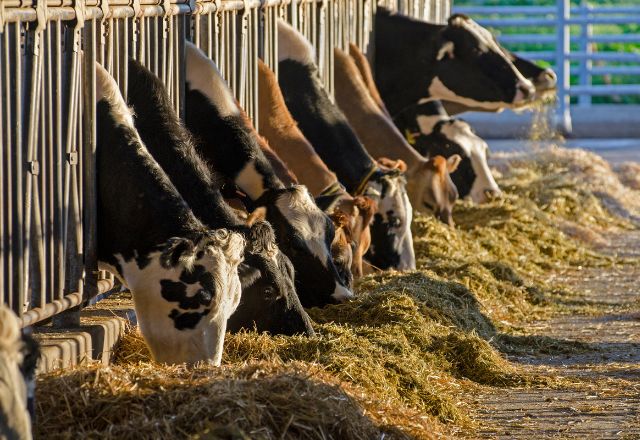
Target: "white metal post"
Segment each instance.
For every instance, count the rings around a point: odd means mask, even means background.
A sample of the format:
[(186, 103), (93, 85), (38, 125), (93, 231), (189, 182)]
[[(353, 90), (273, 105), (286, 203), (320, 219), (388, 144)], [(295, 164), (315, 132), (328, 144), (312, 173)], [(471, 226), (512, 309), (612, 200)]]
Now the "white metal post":
[(570, 49), (570, 27), (568, 23), (570, 16), (570, 0), (557, 0), (557, 32), (556, 55), (556, 70), (558, 77), (558, 89), (557, 94), (558, 104), (556, 126), (560, 131), (566, 134), (570, 134), (572, 130), (570, 110), (570, 97), (569, 93), (570, 81), (570, 63), (569, 59)]
[[(585, 21), (581, 26), (581, 30), (579, 40), (579, 51), (587, 56), (580, 59), (579, 70), (579, 85), (586, 88), (587, 86), (591, 85), (591, 75), (592, 61), (589, 57), (592, 52), (591, 38), (593, 29), (592, 25)], [(579, 106), (584, 107), (590, 107), (591, 105), (592, 99), (590, 94), (580, 94), (578, 100)], [(587, 0), (582, 0), (580, 8), (581, 16), (585, 19), (589, 17), (589, 6)]]

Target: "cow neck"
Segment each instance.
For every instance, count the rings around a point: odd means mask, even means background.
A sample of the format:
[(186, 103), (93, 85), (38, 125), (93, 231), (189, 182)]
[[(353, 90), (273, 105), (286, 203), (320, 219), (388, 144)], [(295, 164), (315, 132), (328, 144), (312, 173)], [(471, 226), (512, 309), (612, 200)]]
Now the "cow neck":
[(269, 142), (278, 155), (309, 190), (314, 197), (320, 195), (323, 190), (338, 183), (336, 175), (330, 170), (318, 155), (300, 130), (288, 109), (274, 73), (260, 60), (258, 65), (259, 115), (259, 131)]
[(401, 131), (411, 145), (415, 145), (417, 136), (430, 135), (438, 124), (451, 119), (447, 113), (441, 101), (435, 100), (433, 101), (428, 101), (415, 104), (406, 108), (394, 117), (395, 124)]
[(205, 233), (205, 228), (192, 212), (171, 181), (141, 142), (134, 128), (126, 126), (112, 117), (112, 109), (110, 104), (103, 100), (97, 103), (97, 140), (96, 155), (98, 182), (98, 220), (99, 242), (98, 251), (100, 260), (115, 264), (114, 256), (119, 255), (127, 261), (133, 258), (142, 258), (173, 237), (183, 237), (196, 240)]
[(236, 229), (243, 225), (223, 199), (219, 189), (223, 183), (221, 177), (215, 175), (197, 154), (193, 139), (181, 123), (170, 102), (164, 87), (158, 78), (137, 62), (131, 61), (129, 65), (129, 86), (128, 101), (134, 110), (134, 117), (136, 128), (150, 153), (167, 174), (198, 218), (212, 228), (226, 227)]
[(402, 159), (407, 164), (409, 175), (425, 161), (406, 141), (399, 131), (382, 111), (371, 95), (355, 63), (351, 57), (339, 49), (335, 49), (335, 91), (336, 99), (341, 109), (345, 114), (351, 125), (369, 153), (375, 158), (386, 157), (394, 159)]
[(252, 127), (247, 126), (241, 114), (223, 116), (218, 111), (217, 107), (204, 95), (199, 91), (190, 89), (187, 82), (186, 103), (186, 126), (199, 138), (198, 151), (206, 161), (212, 164), (214, 168), (234, 183), (253, 200), (258, 199), (266, 189), (277, 189), (284, 188), (282, 181), (276, 176), (267, 159), (260, 149), (256, 134)]
[(414, 104), (420, 99), (429, 97), (428, 88), (435, 74), (434, 70), (440, 34), (447, 26), (427, 23), (397, 14), (390, 14), (385, 8), (378, 8), (375, 18), (375, 71), (376, 81), (383, 99), (391, 115), (394, 116), (406, 107)]
[(322, 160), (337, 176), (339, 181), (343, 184), (349, 193), (353, 194), (376, 166), (375, 162), (365, 149), (356, 136), (342, 112), (332, 103), (323, 87), (317, 72), (317, 68), (313, 65), (306, 65), (290, 59), (286, 59), (279, 62), (279, 81), (286, 105), (302, 131)]

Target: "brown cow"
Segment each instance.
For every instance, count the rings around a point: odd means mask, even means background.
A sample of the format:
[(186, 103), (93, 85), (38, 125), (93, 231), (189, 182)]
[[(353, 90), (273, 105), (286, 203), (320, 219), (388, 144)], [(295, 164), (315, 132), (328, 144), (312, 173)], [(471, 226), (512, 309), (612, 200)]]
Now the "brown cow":
[(278, 155), (309, 190), (314, 197), (332, 195), (334, 200), (329, 210), (343, 215), (341, 216), (331, 216), (338, 230), (343, 223), (349, 230), (348, 236), (353, 250), (351, 271), (355, 277), (363, 276), (362, 259), (370, 244), (370, 236), (369, 225), (376, 209), (375, 202), (364, 196), (351, 197), (339, 184), (336, 176), (325, 164), (302, 133), (287, 108), (275, 75), (263, 62), (259, 60), (258, 69), (259, 111), (260, 115), (258, 127), (260, 132), (269, 142)]
[[(457, 197), (457, 191), (448, 174), (456, 169), (461, 159), (459, 155), (453, 155), (446, 161), (446, 168), (436, 168), (433, 160), (427, 160), (412, 148), (387, 116), (383, 112), (372, 97), (354, 60), (342, 50), (334, 48), (335, 66), (335, 95), (337, 103), (346, 116), (357, 135), (372, 156), (377, 157), (391, 157), (401, 159), (406, 165), (407, 190), (412, 206), (417, 209), (425, 207), (433, 211), (436, 216), (446, 223), (453, 224), (451, 214), (453, 205)], [(441, 171), (448, 173), (441, 179), (437, 173)]]

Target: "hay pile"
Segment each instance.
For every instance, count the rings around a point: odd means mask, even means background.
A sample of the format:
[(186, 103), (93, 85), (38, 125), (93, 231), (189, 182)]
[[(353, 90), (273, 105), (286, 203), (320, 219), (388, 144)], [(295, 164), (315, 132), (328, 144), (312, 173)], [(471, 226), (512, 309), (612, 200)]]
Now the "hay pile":
[[(565, 301), (573, 301), (575, 293), (546, 284), (550, 273), (570, 266), (607, 265), (614, 261), (590, 250), (586, 244), (563, 233), (569, 224), (581, 229), (632, 228), (634, 198), (601, 162), (592, 162), (589, 154), (554, 149), (530, 155), (500, 159), (501, 184), (506, 193), (503, 199), (478, 207), (461, 202), (454, 214), (458, 228), (453, 230), (429, 217), (417, 216), (414, 233), (419, 270), (412, 273), (386, 273), (367, 277), (358, 284), (358, 298), (347, 304), (310, 310), (318, 337), (277, 337), (249, 332), (227, 336), (223, 369), (201, 366), (192, 370), (153, 364), (139, 334), (133, 331), (121, 341), (112, 368), (90, 366), (41, 378), (38, 389), (39, 415), (37, 437), (161, 438), (246, 439), (304, 438), (313, 439), (429, 438), (470, 423), (461, 390), (479, 384), (499, 386), (525, 385), (542, 379), (525, 376), (502, 357), (499, 351), (560, 351), (581, 349), (579, 345), (514, 333), (513, 323), (561, 310)], [(621, 217), (609, 200), (615, 199), (630, 215)]]

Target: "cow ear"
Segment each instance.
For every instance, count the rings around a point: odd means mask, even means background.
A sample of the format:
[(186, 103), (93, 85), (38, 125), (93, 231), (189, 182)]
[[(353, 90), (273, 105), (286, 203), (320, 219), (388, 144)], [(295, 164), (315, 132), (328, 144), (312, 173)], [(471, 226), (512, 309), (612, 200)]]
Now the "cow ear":
[(454, 54), (455, 46), (453, 42), (451, 41), (445, 41), (438, 51), (436, 59), (439, 61), (445, 58), (453, 59), (455, 57)]
[(257, 222), (259, 221), (263, 221), (266, 219), (267, 209), (266, 207), (259, 207), (249, 214), (249, 215), (246, 221), (247, 226), (251, 226)]
[(449, 173), (453, 173), (458, 167), (462, 159), (460, 155), (456, 154), (454, 154), (447, 159), (447, 169)]
[(170, 238), (162, 252), (160, 258), (161, 265), (165, 268), (171, 268), (181, 264), (189, 267), (195, 256), (195, 245), (193, 241), (186, 238), (175, 237)]

